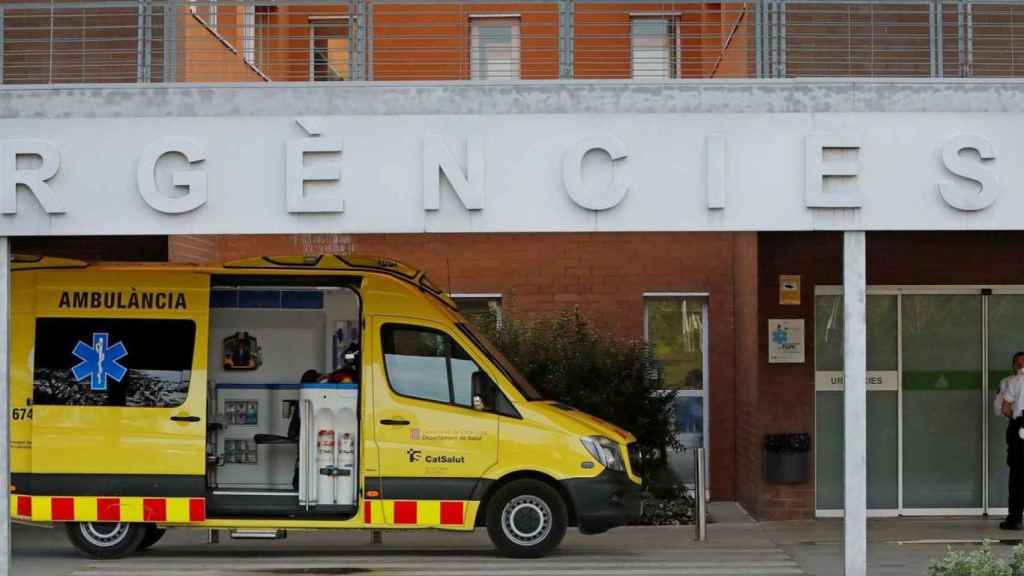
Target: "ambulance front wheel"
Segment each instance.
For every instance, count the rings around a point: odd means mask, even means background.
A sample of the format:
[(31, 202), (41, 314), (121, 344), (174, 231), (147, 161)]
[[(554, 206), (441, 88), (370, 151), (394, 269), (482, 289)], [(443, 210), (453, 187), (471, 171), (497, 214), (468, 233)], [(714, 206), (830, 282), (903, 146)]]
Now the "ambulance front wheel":
[(558, 547), (566, 532), (568, 516), (565, 502), (554, 488), (541, 481), (530, 479), (514, 480), (499, 488), (489, 500), (487, 511), (487, 529), (493, 544), (504, 555), (516, 558), (539, 558)]
[(66, 531), (71, 542), (80, 552), (89, 557), (101, 559), (111, 559), (120, 558), (130, 554), (138, 549), (147, 535), (149, 527), (145, 524), (132, 523), (85, 522), (66, 523)]

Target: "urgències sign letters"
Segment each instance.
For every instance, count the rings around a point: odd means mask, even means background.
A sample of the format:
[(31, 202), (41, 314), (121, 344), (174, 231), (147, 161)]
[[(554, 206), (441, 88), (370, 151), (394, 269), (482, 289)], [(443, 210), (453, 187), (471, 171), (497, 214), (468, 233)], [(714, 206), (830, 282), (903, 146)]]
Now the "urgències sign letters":
[(1019, 115), (865, 114), (846, 114), (374, 116), (61, 119), (0, 121), (0, 235), (175, 233), (563, 231), (608, 230), (1021, 229), (1024, 200), (1012, 192), (1024, 182), (1024, 149), (1014, 145), (1024, 123)]

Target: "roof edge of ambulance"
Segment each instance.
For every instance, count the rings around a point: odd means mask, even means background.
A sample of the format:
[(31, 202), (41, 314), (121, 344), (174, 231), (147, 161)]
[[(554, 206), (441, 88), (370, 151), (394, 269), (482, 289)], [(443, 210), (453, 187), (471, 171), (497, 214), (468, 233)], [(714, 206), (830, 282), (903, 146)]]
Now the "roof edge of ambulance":
[(28, 270), (51, 269), (84, 268), (88, 266), (87, 262), (75, 259), (51, 257), (38, 255), (12, 254), (10, 258), (10, 269), (13, 271)]
[(10, 259), (10, 268), (12, 272), (26, 271), (70, 269), (120, 269), (143, 270), (176, 270), (199, 271), (213, 271), (223, 269), (218, 265), (202, 265), (190, 263), (161, 262), (147, 261), (111, 261), (93, 262), (75, 259), (25, 254), (13, 254)]
[(291, 255), (254, 257), (225, 262), (222, 268), (232, 270), (308, 270), (373, 272), (385, 274), (405, 281), (436, 297), (449, 307), (456, 310), (456, 305), (446, 293), (432, 283), (423, 271), (391, 258), (360, 254), (336, 254), (325, 253), (317, 255)]
[(352, 254), (339, 254), (321, 253), (323, 254), (287, 255), (277, 255), (253, 257), (229, 261), (222, 264), (224, 268), (233, 269), (296, 269), (380, 271), (400, 275), (412, 280), (422, 275), (422, 271), (394, 259), (372, 255)]
[(411, 284), (441, 300), (445, 305), (453, 309), (458, 308), (450, 296), (432, 283), (423, 271), (390, 258), (367, 255), (350, 254), (344, 255), (323, 253), (318, 255), (289, 255), (253, 257), (228, 261), (221, 264), (204, 264), (164, 262), (113, 262), (91, 263), (80, 260), (34, 255), (12, 255), (10, 265), (12, 271), (49, 269), (104, 268), (144, 270), (184, 270), (196, 272), (215, 273), (227, 271), (272, 270), (287, 273), (299, 273), (313, 271), (333, 272), (346, 271), (379, 273), (399, 279)]
[(154, 261), (110, 261), (90, 262), (82, 260), (33, 254), (13, 254), (10, 259), (11, 270), (22, 270), (68, 268), (118, 268), (207, 271), (249, 269), (340, 271), (344, 270), (375, 271), (399, 275), (413, 281), (422, 275), (421, 271), (397, 260), (367, 255), (348, 255), (344, 256), (331, 254), (309, 255), (289, 255), (263, 256), (232, 260), (221, 263), (166, 262)]

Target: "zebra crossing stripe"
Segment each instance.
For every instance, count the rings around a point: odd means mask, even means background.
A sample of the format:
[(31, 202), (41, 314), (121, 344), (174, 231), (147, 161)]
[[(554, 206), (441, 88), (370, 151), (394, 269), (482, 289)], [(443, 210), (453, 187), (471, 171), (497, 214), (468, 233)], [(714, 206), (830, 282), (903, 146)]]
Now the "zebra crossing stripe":
[[(415, 570), (401, 570), (385, 569), (389, 575), (414, 576), (477, 576), (481, 574), (501, 574), (505, 576), (671, 576), (679, 575), (686, 576), (806, 576), (804, 572), (797, 567), (785, 568), (692, 568), (682, 565), (674, 567), (649, 569), (645, 568), (563, 569), (501, 571), (497, 572), (485, 566), (470, 570), (441, 570), (420, 568)], [(71, 576), (125, 576), (130, 573), (136, 576), (180, 576), (180, 572), (168, 570), (137, 572), (125, 572), (105, 570), (72, 571)], [(191, 571), (189, 576), (258, 576), (267, 574), (266, 569), (256, 570), (241, 570), (233, 569)], [(321, 574), (336, 574), (337, 572), (316, 573), (315, 569), (295, 568), (310, 576)]]
[[(793, 560), (736, 561), (662, 561), (634, 560), (624, 561), (620, 558), (582, 561), (576, 560), (561, 561), (557, 558), (529, 561), (482, 562), (478, 559), (463, 561), (432, 563), (427, 566), (422, 562), (412, 562), (407, 559), (362, 558), (329, 563), (287, 563), (233, 564), (222, 569), (211, 569), (208, 565), (198, 570), (188, 569), (190, 576), (234, 576), (257, 575), (295, 570), (314, 576), (322, 570), (325, 575), (348, 569), (365, 569), (403, 576), (437, 575), (468, 576), (483, 574), (498, 576), (563, 576), (582, 575), (605, 576), (619, 575), (632, 576), (662, 576), (673, 575), (696, 576), (797, 576), (805, 574)], [(74, 576), (180, 576), (182, 567), (172, 571), (160, 566), (149, 569), (142, 563), (120, 563), (116, 566), (94, 565), (90, 569), (73, 572)]]

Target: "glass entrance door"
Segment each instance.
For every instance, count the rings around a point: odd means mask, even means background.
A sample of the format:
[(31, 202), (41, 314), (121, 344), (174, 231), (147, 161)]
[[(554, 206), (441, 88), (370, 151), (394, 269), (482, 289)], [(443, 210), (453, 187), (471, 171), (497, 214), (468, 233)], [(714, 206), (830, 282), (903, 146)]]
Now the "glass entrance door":
[(658, 362), (664, 387), (676, 391), (674, 406), (677, 434), (682, 449), (668, 453), (669, 467), (682, 483), (694, 482), (693, 449), (703, 447), (708, 454), (707, 422), (708, 412), (706, 399), (708, 390), (707, 337), (708, 297), (704, 295), (670, 294), (645, 294), (645, 336)]
[(1010, 375), (1012, 358), (1015, 353), (1024, 350), (1024, 294), (1004, 294), (988, 295), (985, 300), (987, 323), (986, 329), (987, 367), (988, 379), (985, 414), (987, 434), (986, 461), (987, 477), (987, 507), (990, 514), (1006, 514), (1008, 491), (1007, 493), (1008, 470), (1006, 463), (1005, 431), (1007, 420), (995, 414), (992, 407), (1002, 379)]
[[(872, 294), (867, 297), (867, 473), (868, 477), (867, 502), (870, 511), (895, 511), (898, 507), (899, 476), (898, 431), (898, 296), (894, 294)], [(843, 362), (842, 347), (843, 317), (842, 295), (837, 292), (832, 294), (818, 294), (815, 301), (815, 382), (816, 422), (815, 426), (816, 490), (816, 507), (820, 514), (836, 514), (843, 508)]]
[(982, 295), (976, 294), (902, 294), (902, 410), (902, 509), (909, 510), (960, 513), (981, 513), (984, 502), (983, 398), (982, 394), (983, 366)]
[[(1005, 419), (993, 413), (992, 405), (1001, 380), (1009, 374), (1012, 355), (1024, 349), (1024, 288), (994, 294), (980, 288), (954, 287), (870, 287), (867, 302), (867, 445), (868, 505), (871, 515), (907, 515), (1004, 513), (1006, 508)], [(842, 514), (843, 449), (842, 296), (839, 287), (817, 287), (815, 303), (815, 451), (816, 505), (819, 516)]]

